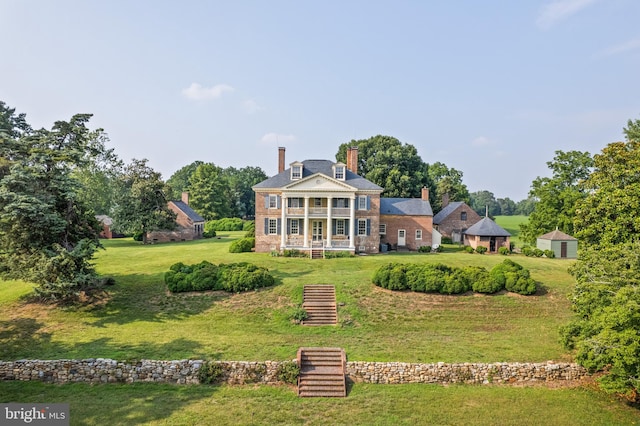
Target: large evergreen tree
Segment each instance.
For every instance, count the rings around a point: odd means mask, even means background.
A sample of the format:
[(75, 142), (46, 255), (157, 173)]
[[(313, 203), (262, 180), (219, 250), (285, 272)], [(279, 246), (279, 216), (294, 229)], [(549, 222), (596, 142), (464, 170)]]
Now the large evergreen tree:
[(41, 129), (33, 132), (27, 124), (23, 114), (17, 115), (2, 103), (1, 108), (0, 157), (4, 165), (0, 183), (0, 273), (6, 277), (24, 279), (36, 283), (35, 293), (43, 300), (54, 301), (67, 301), (77, 299), (81, 293), (96, 287), (98, 280), (90, 261), (99, 244), (97, 237), (100, 228), (91, 210), (79, 196), (80, 188), (77, 180), (73, 178), (73, 172), (89, 165), (106, 152), (100, 130), (93, 132), (86, 127), (91, 115), (87, 114), (74, 115), (69, 122), (59, 121), (49, 130)]

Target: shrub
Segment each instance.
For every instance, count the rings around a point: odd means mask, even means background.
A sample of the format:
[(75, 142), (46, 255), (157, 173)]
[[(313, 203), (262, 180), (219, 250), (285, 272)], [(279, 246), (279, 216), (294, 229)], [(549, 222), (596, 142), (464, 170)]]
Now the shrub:
[(269, 273), (267, 269), (247, 263), (227, 264), (221, 264), (217, 266), (209, 262), (204, 261), (199, 264), (189, 266), (180, 262), (171, 266), (170, 270), (166, 272), (164, 278), (168, 288), (172, 292), (200, 291), (209, 290), (223, 290), (231, 292), (239, 292), (274, 285), (276, 280)]
[(449, 237), (444, 237), (444, 235), (441, 239), (441, 243), (444, 244), (453, 244), (453, 242), (451, 238)]
[(389, 288), (389, 279), (391, 271), (395, 266), (395, 263), (389, 263), (378, 268), (374, 273), (372, 278), (372, 282), (376, 285), (383, 288)]
[(140, 242), (143, 241), (144, 232), (142, 231), (138, 231), (133, 234), (133, 240), (136, 241)]
[(296, 385), (297, 383), (300, 372), (299, 366), (294, 362), (289, 361), (280, 363), (276, 371), (276, 376), (279, 381), (289, 384)]
[(208, 221), (205, 226), (205, 230), (224, 231), (239, 231), (243, 230), (244, 224), (241, 218), (223, 218), (216, 220)]
[(213, 238), (217, 236), (216, 231), (212, 229), (208, 230), (204, 229), (206, 230), (203, 233), (203, 237), (206, 238)]
[(407, 265), (397, 264), (390, 272), (389, 276), (389, 280), (388, 289), (393, 290), (404, 290), (408, 289), (406, 278)]
[(466, 252), (471, 254), (475, 252), (475, 249), (473, 247), (469, 246), (465, 246), (464, 249)]
[(243, 239), (236, 240), (232, 242), (229, 248), (229, 253), (235, 253), (250, 252), (255, 246), (255, 238), (241, 238)]
[(302, 258), (308, 257), (310, 256), (306, 253), (296, 249), (293, 249), (289, 250), (284, 250), (282, 255), (284, 256), (282, 257)]
[(498, 252), (503, 255), (509, 255), (511, 251), (510, 250), (509, 248), (505, 247), (499, 247)]
[(290, 319), (299, 324), (300, 323), (308, 318), (308, 312), (300, 306), (298, 306), (292, 311), (290, 315)]
[(550, 258), (555, 258), (555, 252), (552, 250), (544, 250), (544, 253), (545, 257)]
[(253, 220), (247, 220), (245, 221), (244, 221), (242, 230), (245, 231), (250, 232), (253, 234), (255, 234), (255, 221)]
[(325, 254), (325, 258), (328, 259), (337, 258), (341, 258), (354, 257), (354, 254), (349, 251), (326, 251)]
[(487, 250), (487, 248), (483, 246), (479, 246), (474, 250), (479, 254), (484, 254)]
[(468, 267), (464, 269), (471, 283), (472, 290), (479, 293), (492, 294), (504, 289), (504, 285), (493, 279), (489, 272), (485, 268), (477, 267)]
[(431, 246), (421, 246), (418, 248), (418, 252), (423, 253), (430, 253), (431, 251)]
[(440, 293), (449, 294), (459, 294), (464, 293), (471, 289), (471, 286), (467, 275), (464, 271), (459, 268), (455, 268), (446, 277), (443, 284), (440, 289)]
[(533, 251), (533, 256), (538, 257), (542, 257), (544, 255), (544, 251), (538, 248), (534, 248)]
[(521, 250), (521, 253), (526, 256), (528, 257), (533, 256), (533, 250), (531, 247), (527, 246), (523, 246)]
[(519, 294), (528, 295), (532, 294), (536, 292), (536, 282), (530, 278), (530, 272), (518, 264), (506, 258), (502, 263), (495, 266), (490, 273), (491, 278), (508, 290)]
[(220, 363), (212, 362), (204, 362), (201, 366), (198, 372), (198, 379), (201, 384), (212, 384), (219, 383), (222, 381), (224, 374), (223, 367)]

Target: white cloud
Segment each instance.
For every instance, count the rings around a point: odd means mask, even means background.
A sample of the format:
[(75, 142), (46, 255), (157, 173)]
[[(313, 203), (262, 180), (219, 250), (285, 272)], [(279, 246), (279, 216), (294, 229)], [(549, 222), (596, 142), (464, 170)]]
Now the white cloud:
[(193, 83), (187, 88), (182, 90), (182, 95), (188, 99), (193, 100), (199, 100), (216, 99), (222, 96), (223, 93), (228, 92), (234, 91), (234, 88), (228, 85), (224, 84), (220, 84), (213, 86), (209, 88), (203, 86), (197, 83)]
[(627, 52), (636, 49), (640, 49), (640, 38), (630, 40), (620, 44), (611, 47), (602, 51), (598, 56), (608, 56), (615, 55)]
[(271, 145), (276, 144), (283, 145), (281, 144), (293, 142), (297, 139), (294, 135), (290, 134), (280, 134), (272, 132), (265, 134), (261, 139), (261, 143)]
[(471, 141), (472, 146), (476, 146), (478, 147), (482, 146), (486, 146), (492, 143), (488, 138), (483, 136), (479, 136)]
[(536, 21), (539, 28), (544, 29), (548, 29), (556, 23), (569, 17), (577, 13), (588, 6), (597, 1), (598, 0), (558, 0), (545, 5), (542, 9)]
[(264, 108), (259, 105), (254, 99), (250, 99), (245, 101), (244, 100), (243, 106), (246, 112), (250, 114), (252, 114), (260, 111), (264, 109)]

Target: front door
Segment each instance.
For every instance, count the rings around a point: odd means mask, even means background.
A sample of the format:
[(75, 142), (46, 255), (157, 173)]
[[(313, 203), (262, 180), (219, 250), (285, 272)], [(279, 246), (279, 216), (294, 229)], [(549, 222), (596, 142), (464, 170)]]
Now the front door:
[(496, 250), (496, 239), (495, 237), (491, 237), (490, 241), (490, 245), (489, 250), (491, 252), (495, 252)]
[(566, 258), (567, 256), (568, 247), (567, 242), (561, 242), (561, 258)]
[(323, 222), (321, 221), (312, 221), (312, 240), (315, 241), (322, 241), (323, 239)]
[(398, 241), (397, 245), (400, 246), (405, 246), (406, 244), (406, 231), (403, 229), (399, 229), (398, 232)]

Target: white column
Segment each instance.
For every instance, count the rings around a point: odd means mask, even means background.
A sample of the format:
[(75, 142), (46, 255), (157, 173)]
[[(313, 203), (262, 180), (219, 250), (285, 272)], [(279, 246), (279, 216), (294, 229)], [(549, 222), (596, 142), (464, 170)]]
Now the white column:
[(327, 199), (328, 206), (327, 211), (327, 247), (331, 248), (332, 244), (332, 198), (330, 195)]
[(355, 231), (356, 227), (355, 218), (355, 207), (356, 197), (352, 196), (350, 199), (350, 216), (349, 227), (350, 249), (355, 249)]
[(287, 230), (286, 213), (287, 199), (284, 195), (282, 198), (281, 196), (281, 230), (281, 250), (284, 250), (286, 243)]
[(309, 246), (308, 243), (309, 215), (309, 196), (305, 196), (304, 199), (304, 236), (303, 247), (307, 248)]

